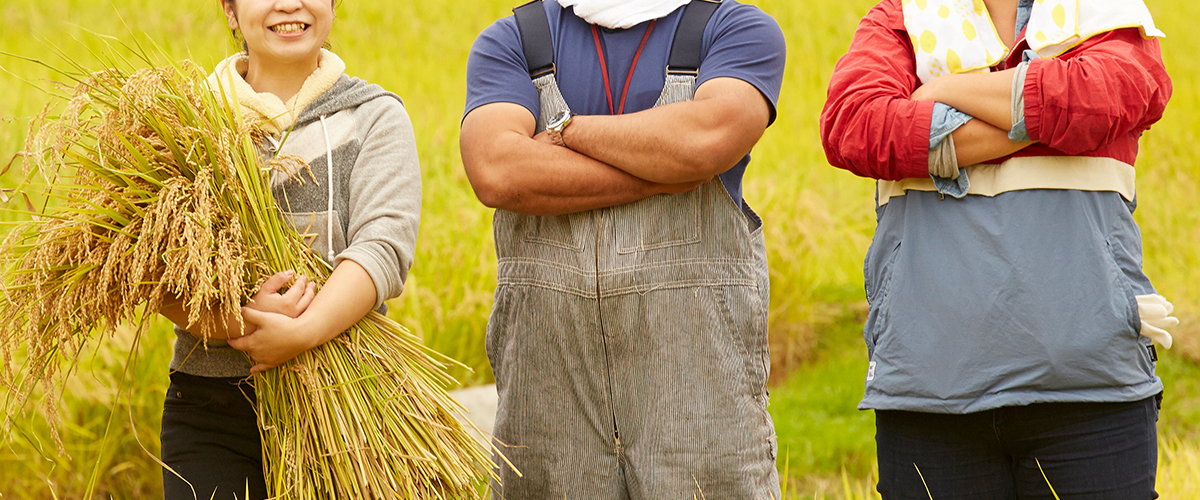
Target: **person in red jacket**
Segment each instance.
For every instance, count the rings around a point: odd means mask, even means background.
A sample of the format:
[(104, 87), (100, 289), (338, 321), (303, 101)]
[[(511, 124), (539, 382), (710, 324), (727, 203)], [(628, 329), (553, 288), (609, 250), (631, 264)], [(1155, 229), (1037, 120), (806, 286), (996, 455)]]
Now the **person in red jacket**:
[(1160, 56), (1153, 20), (1140, 0), (974, 0), (883, 0), (862, 19), (848, 53), (837, 63), (821, 119), (822, 140), (830, 164), (877, 180), (877, 228), (864, 268), (870, 310), (864, 330), (869, 358), (862, 409), (876, 410), (879, 492), (886, 498), (1054, 498), (1050, 485), (1061, 498), (1155, 499), (1156, 423), (1163, 383), (1155, 374), (1155, 342), (1170, 348), (1171, 304), (1159, 296), (1141, 269), (1141, 235), (1131, 215), (1136, 206), (1135, 169), (1139, 137), (1161, 118), (1172, 89)]

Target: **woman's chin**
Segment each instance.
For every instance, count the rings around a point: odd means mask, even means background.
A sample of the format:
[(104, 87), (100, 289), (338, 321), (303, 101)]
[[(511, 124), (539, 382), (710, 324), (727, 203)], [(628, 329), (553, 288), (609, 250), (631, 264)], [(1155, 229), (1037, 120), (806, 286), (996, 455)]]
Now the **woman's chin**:
[(301, 46), (290, 44), (287, 46), (279, 46), (279, 44), (272, 44), (267, 47), (256, 50), (253, 46), (250, 50), (251, 57), (261, 57), (265, 60), (269, 60), (274, 64), (288, 65), (299, 64), (310, 64), (315, 61), (319, 60), (321, 47), (308, 44)]

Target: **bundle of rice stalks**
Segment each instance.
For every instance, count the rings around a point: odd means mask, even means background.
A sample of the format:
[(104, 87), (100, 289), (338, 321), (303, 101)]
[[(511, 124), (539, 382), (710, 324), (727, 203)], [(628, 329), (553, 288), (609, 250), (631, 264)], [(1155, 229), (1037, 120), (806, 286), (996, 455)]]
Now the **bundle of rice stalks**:
[[(132, 323), (144, 334), (146, 321), (168, 301), (182, 300), (192, 325), (212, 325), (216, 318), (237, 311), (274, 272), (291, 268), (322, 283), (331, 269), (282, 218), (268, 185), (272, 168), (306, 169), (297, 157), (276, 157), (264, 162), (256, 145), (262, 137), (252, 124), (244, 123), (235, 96), (214, 95), (205, 82), (205, 71), (188, 61), (156, 69), (87, 71), (75, 65), (73, 83), (57, 94), (62, 113), (51, 117), (50, 107), (31, 123), (23, 157), (27, 182), (20, 189), (29, 220), (12, 227), (0, 248), (3, 273), (0, 301), (0, 339), (9, 416), (21, 410), (37, 386), (46, 390), (44, 409), (52, 423), (62, 382), (86, 347), (102, 340), (117, 324)], [(348, 331), (276, 369), (254, 376), (268, 488), (273, 498), (473, 498), (477, 482), (490, 471), (490, 459), (453, 416), (461, 410), (443, 389), (454, 382), (444, 372), (451, 360), (429, 350), (399, 324), (373, 312)], [(212, 327), (195, 332), (208, 338)]]

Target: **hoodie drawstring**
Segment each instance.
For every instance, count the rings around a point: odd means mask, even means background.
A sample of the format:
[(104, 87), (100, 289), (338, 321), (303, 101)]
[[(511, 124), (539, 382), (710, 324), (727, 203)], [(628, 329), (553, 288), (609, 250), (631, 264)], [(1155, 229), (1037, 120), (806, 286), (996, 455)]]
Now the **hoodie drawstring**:
[(327, 210), (327, 231), (326, 235), (327, 239), (327, 260), (332, 264), (334, 258), (333, 251), (333, 181), (333, 166), (332, 146), (328, 132), (325, 115), (321, 115), (320, 119), (326, 147), (327, 173), (327, 191), (328, 195)]

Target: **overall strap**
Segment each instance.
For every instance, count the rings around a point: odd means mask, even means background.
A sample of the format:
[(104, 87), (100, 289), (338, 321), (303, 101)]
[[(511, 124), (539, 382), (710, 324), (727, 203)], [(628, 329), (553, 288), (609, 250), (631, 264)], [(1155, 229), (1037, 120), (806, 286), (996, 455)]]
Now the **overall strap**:
[(667, 74), (690, 75), (698, 75), (704, 31), (710, 19), (720, 5), (722, 0), (693, 0), (684, 7), (684, 12), (675, 33), (668, 62)]
[(538, 92), (540, 109), (536, 121), (536, 133), (543, 131), (551, 118), (561, 111), (569, 111), (569, 107), (562, 96), (556, 81), (556, 69), (554, 61), (554, 48), (549, 21), (542, 0), (533, 0), (512, 10), (516, 20), (529, 75)]
[(555, 72), (554, 51), (549, 22), (541, 0), (534, 0), (513, 9), (519, 32), (528, 69), (531, 80)]
[(684, 7), (684, 12), (674, 35), (666, 71), (664, 88), (655, 106), (660, 106), (690, 100), (694, 97), (695, 89), (699, 71), (704, 31), (713, 14), (721, 4), (721, 0), (693, 0)]

